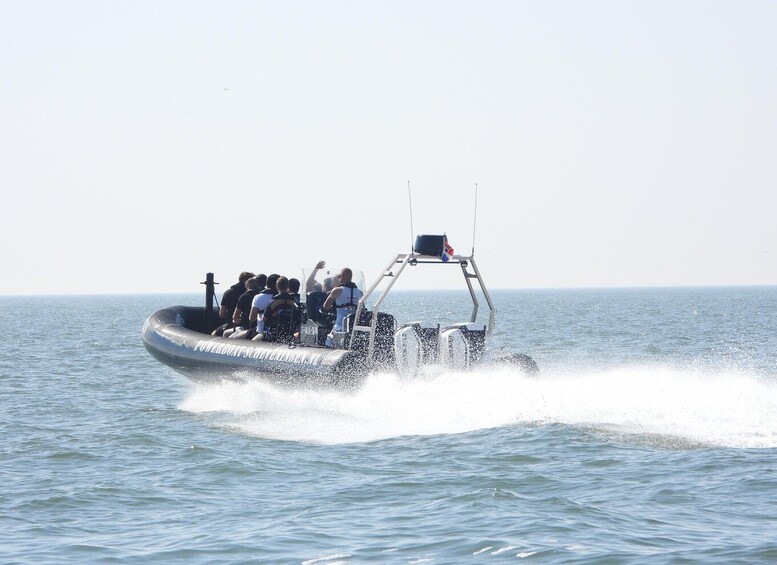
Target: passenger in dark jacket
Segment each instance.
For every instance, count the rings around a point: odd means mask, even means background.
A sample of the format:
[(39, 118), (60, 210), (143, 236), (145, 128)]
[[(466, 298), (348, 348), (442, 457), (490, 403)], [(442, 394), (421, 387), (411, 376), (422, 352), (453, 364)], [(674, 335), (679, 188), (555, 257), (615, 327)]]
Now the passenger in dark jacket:
[(232, 319), (237, 304), (240, 297), (247, 289), (245, 284), (247, 280), (255, 276), (253, 273), (245, 271), (239, 274), (239, 281), (226, 290), (223, 295), (219, 311), (219, 317), (222, 324), (211, 333), (215, 336), (222, 336), (225, 330), (233, 328), (234, 326)]
[(252, 325), (249, 319), (251, 302), (256, 294), (263, 288), (266, 277), (262, 275), (257, 276), (246, 281), (247, 290), (241, 296), (233, 314), (233, 322), (236, 327), (232, 330), (226, 330), (223, 337), (238, 338), (245, 338)]

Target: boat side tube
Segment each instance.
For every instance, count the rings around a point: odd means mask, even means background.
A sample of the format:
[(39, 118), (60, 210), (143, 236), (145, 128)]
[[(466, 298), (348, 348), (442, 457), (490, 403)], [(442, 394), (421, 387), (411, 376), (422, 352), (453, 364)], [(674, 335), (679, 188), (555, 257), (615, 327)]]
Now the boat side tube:
[(182, 374), (199, 381), (217, 381), (223, 378), (241, 378), (252, 373), (261, 375), (286, 384), (315, 385), (338, 385), (363, 375), (367, 370), (365, 354), (359, 351), (325, 349), (318, 347), (290, 346), (286, 344), (216, 337), (190, 329), (188, 321), (202, 320), (203, 308), (176, 306), (156, 311), (143, 325), (142, 336), (145, 347), (156, 358)]

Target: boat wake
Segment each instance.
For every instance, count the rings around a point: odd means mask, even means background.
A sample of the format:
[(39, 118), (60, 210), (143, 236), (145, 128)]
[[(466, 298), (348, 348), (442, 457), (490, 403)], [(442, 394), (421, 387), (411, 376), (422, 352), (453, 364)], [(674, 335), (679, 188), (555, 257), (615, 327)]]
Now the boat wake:
[(218, 425), (263, 438), (325, 444), (365, 442), (402, 436), (448, 434), (512, 425), (558, 424), (578, 427), (631, 441), (670, 446), (712, 446), (742, 448), (777, 448), (777, 381), (750, 374), (650, 366), (597, 370), (573, 369), (532, 377), (510, 368), (480, 370), (469, 373), (431, 371), (411, 380), (388, 374), (371, 375), (360, 389), (350, 392), (289, 389), (258, 381), (242, 383), (224, 381), (220, 384), (195, 385), (179, 408), (195, 414), (213, 414)]

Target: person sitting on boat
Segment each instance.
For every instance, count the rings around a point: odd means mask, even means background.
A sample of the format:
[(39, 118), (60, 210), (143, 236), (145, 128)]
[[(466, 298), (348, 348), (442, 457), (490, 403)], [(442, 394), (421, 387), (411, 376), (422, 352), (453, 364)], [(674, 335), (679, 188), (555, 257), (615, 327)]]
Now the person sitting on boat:
[(237, 304), (240, 297), (247, 289), (245, 284), (248, 279), (255, 276), (253, 273), (246, 271), (239, 274), (239, 281), (226, 290), (223, 295), (219, 311), (219, 317), (222, 324), (212, 332), (212, 336), (222, 336), (225, 330), (233, 328), (234, 326), (232, 319)]
[(294, 278), (290, 278), (288, 281), (289, 290), (289, 294), (293, 297), (297, 305), (299, 306), (301, 302), (301, 297), (299, 292), (301, 283), (298, 279)]
[(327, 345), (331, 346), (334, 332), (344, 332), (344, 321), (349, 314), (354, 313), (363, 294), (352, 281), (353, 273), (350, 268), (346, 267), (336, 276), (341, 284), (332, 290), (324, 303), (322, 309), (327, 312), (336, 309), (336, 317), (334, 326), (332, 331), (327, 339)]
[(298, 307), (293, 297), (289, 292), (289, 281), (286, 277), (282, 276), (277, 279), (277, 287), (278, 293), (272, 297), (270, 304), (266, 307), (262, 316), (261, 326), (264, 331), (257, 333), (253, 341), (283, 341), (290, 342), (293, 338), (294, 333), (300, 329), (296, 326), (299, 321), (297, 314)]
[(263, 287), (267, 277), (263, 273), (246, 281), (246, 291), (239, 299), (233, 315), (233, 322), (236, 327), (230, 330), (226, 330), (223, 335), (230, 338), (245, 338), (251, 326), (250, 318), (249, 320), (252, 300), (258, 294)]
[[(253, 327), (258, 333), (262, 333), (264, 325), (262, 318), (264, 312), (271, 302), (277, 291), (276, 285), (280, 275), (274, 273), (267, 277), (266, 288), (261, 291), (254, 297), (251, 305), (250, 318)], [(248, 337), (252, 338), (257, 334), (253, 333)]]

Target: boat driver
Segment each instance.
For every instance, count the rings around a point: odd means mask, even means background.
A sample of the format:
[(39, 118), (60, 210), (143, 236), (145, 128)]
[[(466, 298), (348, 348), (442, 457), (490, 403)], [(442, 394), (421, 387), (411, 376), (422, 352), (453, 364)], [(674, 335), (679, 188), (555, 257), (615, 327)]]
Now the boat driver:
[[(328, 312), (335, 308), (336, 310), (336, 320), (333, 328), (333, 332), (344, 332), (344, 321), (349, 314), (354, 313), (363, 294), (352, 281), (353, 273), (350, 268), (346, 267), (336, 276), (341, 284), (332, 290), (321, 308)], [(332, 341), (332, 332), (327, 339), (327, 345), (331, 345)]]

